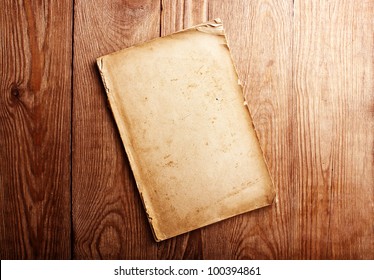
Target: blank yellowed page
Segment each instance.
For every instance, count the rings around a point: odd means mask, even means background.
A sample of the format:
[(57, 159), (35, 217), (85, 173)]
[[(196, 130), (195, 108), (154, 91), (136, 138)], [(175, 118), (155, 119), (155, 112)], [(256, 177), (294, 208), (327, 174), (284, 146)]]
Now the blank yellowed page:
[(111, 108), (123, 142), (156, 240), (160, 241), (236, 215), (271, 204), (274, 197), (272, 182), (243, 95), (241, 86), (231, 58), (221, 21), (217, 19), (174, 34), (98, 58), (97, 62), (104, 84)]

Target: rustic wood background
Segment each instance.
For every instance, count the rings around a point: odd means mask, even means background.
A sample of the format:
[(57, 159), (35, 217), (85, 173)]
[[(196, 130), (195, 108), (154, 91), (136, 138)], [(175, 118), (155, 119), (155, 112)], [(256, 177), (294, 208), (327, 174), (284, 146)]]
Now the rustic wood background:
[[(313, 1), (293, 0), (197, 0), (126, 0), (85, 0), (26, 1), (0, 0), (0, 259), (351, 259), (374, 259), (374, 0)], [(272, 206), (239, 216), (160, 243), (154, 242), (119, 135), (107, 104), (101, 80), (94, 64), (96, 57), (217, 17), (223, 19), (239, 75), (244, 84), (246, 97), (276, 186), (277, 198)]]

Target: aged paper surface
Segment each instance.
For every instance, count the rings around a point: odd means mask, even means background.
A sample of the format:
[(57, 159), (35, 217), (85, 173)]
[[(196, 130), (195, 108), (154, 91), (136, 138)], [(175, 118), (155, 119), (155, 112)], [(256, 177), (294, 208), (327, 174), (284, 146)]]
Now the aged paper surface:
[(128, 156), (156, 241), (160, 241), (192, 230), (272, 203), (274, 196), (273, 186), (252, 122), (248, 109), (245, 104), (241, 86), (230, 55), (221, 21), (218, 19), (174, 34), (98, 58), (97, 62), (103, 81), (112, 111)]

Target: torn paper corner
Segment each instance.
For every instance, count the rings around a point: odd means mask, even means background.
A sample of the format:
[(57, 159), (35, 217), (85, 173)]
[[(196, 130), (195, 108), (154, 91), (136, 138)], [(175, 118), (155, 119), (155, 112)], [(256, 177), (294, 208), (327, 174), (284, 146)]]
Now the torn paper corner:
[(97, 61), (97, 65), (100, 71), (102, 71), (103, 65), (103, 58), (101, 57), (99, 58), (97, 58), (96, 63)]
[(103, 57), (99, 57), (98, 59), (97, 57), (96, 63), (99, 70), (99, 72), (102, 78), (104, 88), (107, 93), (108, 94), (110, 90), (109, 89), (108, 84), (106, 80), (106, 78), (103, 72), (104, 71), (103, 67), (104, 69), (104, 61), (103, 63), (104, 58)]
[(196, 26), (196, 30), (200, 31), (201, 32), (207, 33), (215, 35), (224, 35), (224, 30), (222, 22), (223, 21), (219, 18), (217, 18), (212, 21)]

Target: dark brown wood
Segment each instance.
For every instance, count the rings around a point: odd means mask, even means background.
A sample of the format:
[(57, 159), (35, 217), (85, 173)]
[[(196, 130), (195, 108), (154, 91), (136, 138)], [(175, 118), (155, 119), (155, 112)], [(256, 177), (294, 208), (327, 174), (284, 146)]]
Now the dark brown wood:
[(103, 55), (160, 36), (160, 1), (83, 1), (77, 0), (75, 2), (74, 63), (73, 129), (73, 217), (74, 239), (74, 259), (123, 259), (133, 258), (138, 259), (157, 258), (157, 246), (153, 239), (152, 235), (120, 138), (107, 102), (105, 92), (96, 65), (96, 58)]
[(59, 1), (57, 5), (47, 1), (0, 1), (0, 8), (0, 130), (0, 259), (70, 259), (70, 226), (71, 222), (70, 199), (70, 144), (71, 114), (72, 8), (71, 1)]
[[(72, 258), (79, 259), (374, 259), (374, 152), (374, 27), (372, 23), (374, 0), (313, 1), (177, 0), (57, 1), (17, 1), (1, 0), (0, 22), (0, 259)], [(96, 57), (217, 17), (223, 19), (233, 58), (243, 84), (249, 108), (277, 190), (277, 197), (273, 205), (158, 243), (153, 239), (125, 152), (115, 125), (95, 63)]]

